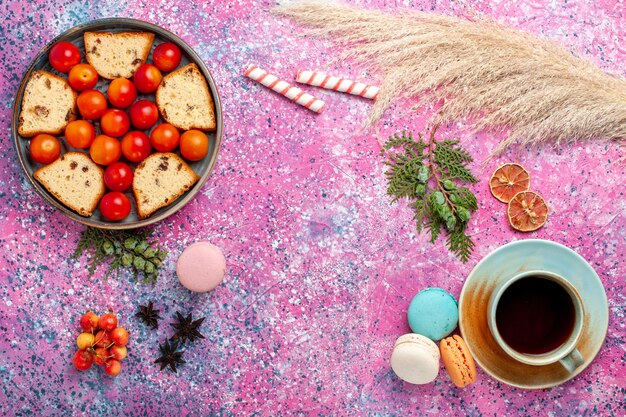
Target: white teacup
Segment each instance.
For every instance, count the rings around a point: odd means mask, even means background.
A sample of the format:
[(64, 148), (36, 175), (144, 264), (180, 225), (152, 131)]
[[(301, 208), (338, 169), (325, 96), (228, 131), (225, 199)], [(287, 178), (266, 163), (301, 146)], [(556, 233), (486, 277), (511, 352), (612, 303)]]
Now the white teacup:
[[(488, 308), (488, 325), (498, 345), (510, 356), (520, 362), (532, 365), (541, 366), (559, 362), (567, 371), (572, 372), (585, 361), (577, 348), (582, 333), (584, 312), (582, 301), (577, 291), (569, 281), (557, 274), (547, 271), (535, 270), (520, 273), (505, 281), (494, 290), (490, 298)], [(550, 325), (554, 330), (547, 337), (541, 337)], [(500, 322), (501, 329), (497, 326)], [(532, 349), (530, 343), (534, 343)]]

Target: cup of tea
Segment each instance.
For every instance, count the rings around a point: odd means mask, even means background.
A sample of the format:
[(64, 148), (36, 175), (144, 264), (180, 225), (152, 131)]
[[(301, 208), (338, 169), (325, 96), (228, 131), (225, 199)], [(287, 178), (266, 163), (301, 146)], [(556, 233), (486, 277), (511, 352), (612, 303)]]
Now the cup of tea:
[(507, 280), (495, 289), (490, 298), (488, 308), (488, 323), (490, 330), (499, 346), (511, 357), (523, 363), (539, 366), (560, 362), (567, 371), (572, 372), (585, 361), (577, 348), (582, 331), (584, 312), (580, 296), (571, 283), (560, 275), (547, 271), (535, 270), (520, 273)]

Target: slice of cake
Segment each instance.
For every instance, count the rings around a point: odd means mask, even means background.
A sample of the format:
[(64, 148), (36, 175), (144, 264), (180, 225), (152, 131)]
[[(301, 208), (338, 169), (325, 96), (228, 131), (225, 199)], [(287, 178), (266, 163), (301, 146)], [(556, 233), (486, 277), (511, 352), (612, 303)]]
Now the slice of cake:
[(138, 165), (134, 172), (133, 185), (133, 191), (136, 201), (139, 218), (147, 218), (160, 208), (167, 206), (173, 202), (181, 195), (192, 187), (200, 179), (184, 160), (174, 153), (160, 153), (156, 152), (148, 157)]
[(82, 216), (88, 217), (92, 215), (105, 192), (104, 175), (103, 171), (88, 155), (78, 152), (68, 152), (52, 163), (35, 171), (34, 176), (47, 190), (66, 206), (75, 211)]
[(121, 32), (117, 33), (103, 32), (84, 32), (84, 42), (87, 60), (95, 68), (99, 75), (106, 79), (125, 78), (131, 78), (139, 66), (145, 62), (150, 52), (154, 38), (154, 34), (147, 32)]
[(214, 103), (205, 78), (195, 64), (191, 63), (165, 76), (156, 92), (156, 101), (161, 114), (166, 121), (182, 130), (196, 129), (203, 130), (215, 130), (216, 126)]
[(27, 83), (23, 95), (21, 112), (19, 117), (18, 134), (24, 137), (32, 137), (41, 133), (56, 135), (61, 134), (69, 122), (76, 118), (76, 95), (65, 79), (44, 71), (34, 71)]

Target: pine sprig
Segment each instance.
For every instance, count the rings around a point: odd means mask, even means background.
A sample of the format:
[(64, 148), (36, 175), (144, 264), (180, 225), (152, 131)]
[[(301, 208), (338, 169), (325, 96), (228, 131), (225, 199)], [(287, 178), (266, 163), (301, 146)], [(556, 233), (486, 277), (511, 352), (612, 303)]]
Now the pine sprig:
[(447, 174), (448, 179), (458, 179), (466, 183), (477, 183), (478, 181), (470, 171), (464, 165), (474, 161), (468, 152), (458, 146), (458, 140), (444, 139), (446, 140), (439, 141), (433, 151), (434, 160), (439, 166), (441, 170)]
[(71, 258), (77, 259), (84, 254), (89, 256), (88, 277), (91, 278), (99, 266), (109, 263), (104, 277), (117, 276), (122, 268), (130, 269), (136, 279), (140, 279), (145, 283), (156, 283), (159, 269), (167, 256), (167, 252), (150, 240), (150, 232), (143, 230), (136, 230), (132, 231), (122, 230), (112, 231), (88, 227), (83, 233)]
[(419, 169), (421, 165), (415, 156), (403, 155), (392, 159), (392, 163), (397, 167), (395, 175), (389, 179), (389, 185), (388, 194), (392, 195), (394, 202), (399, 199), (405, 197), (410, 197), (419, 191), (414, 188), (414, 184), (419, 182)]
[(464, 184), (468, 183), (473, 184), (479, 181), (466, 166), (473, 160), (470, 154), (459, 146), (459, 141), (451, 139), (435, 140), (436, 125), (426, 139), (421, 133), (415, 140), (411, 133), (391, 136), (384, 145), (381, 154), (388, 159), (384, 162), (390, 169), (385, 172), (388, 182), (387, 192), (392, 198), (392, 203), (404, 197), (411, 200), (417, 232), (428, 231), (430, 235), (430, 240), (433, 244), (444, 230), (447, 234), (446, 242), (448, 249), (464, 262), (468, 260), (475, 244), (465, 232), (472, 213), (479, 208), (475, 195)]
[(470, 237), (465, 234), (466, 225), (461, 226), (448, 234), (446, 242), (450, 250), (458, 257), (463, 260), (463, 259), (467, 260), (471, 254), (475, 245), (473, 241)]
[(416, 223), (417, 231), (419, 233), (421, 233), (426, 219), (427, 221), (427, 215), (430, 209), (428, 205), (428, 199), (415, 199), (411, 205), (414, 211), (414, 219)]
[(478, 205), (477, 200), (475, 196), (468, 188), (462, 186), (457, 188), (452, 199), (459, 205), (465, 207), (470, 210), (474, 211), (478, 209)]

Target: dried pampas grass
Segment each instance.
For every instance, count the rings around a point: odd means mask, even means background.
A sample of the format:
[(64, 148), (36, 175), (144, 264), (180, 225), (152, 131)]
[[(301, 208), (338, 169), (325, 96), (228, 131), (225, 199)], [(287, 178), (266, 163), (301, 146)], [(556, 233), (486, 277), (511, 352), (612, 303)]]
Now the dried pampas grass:
[(509, 129), (510, 135), (493, 151), (497, 155), (512, 143), (531, 144), (553, 141), (557, 144), (592, 138), (621, 139), (626, 138), (626, 81), (624, 77), (608, 75), (591, 63), (576, 57), (557, 44), (485, 19), (468, 20), (436, 14), (404, 11), (396, 15), (344, 6), (336, 3), (312, 1), (293, 1), (277, 7), (275, 12), (312, 28), (312, 34), (331, 37), (348, 47), (340, 59), (350, 58), (369, 64), (384, 75), (379, 94), (370, 116), (370, 124), (378, 121), (393, 100), (402, 95), (417, 97), (419, 104), (445, 100), (433, 123), (472, 119), (476, 128)]

